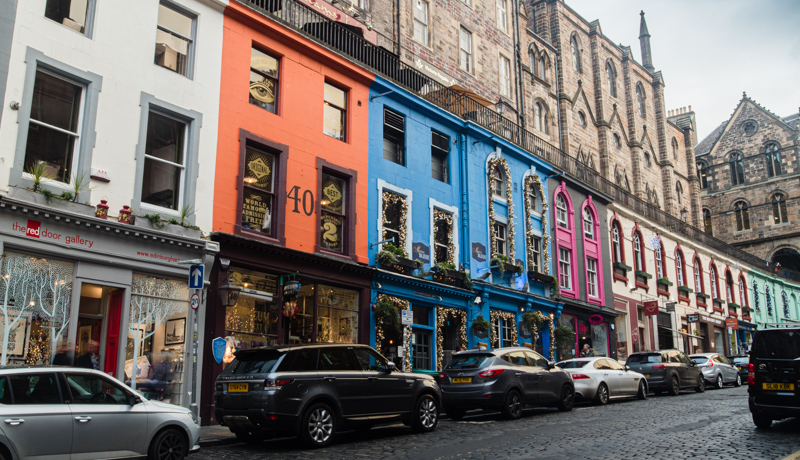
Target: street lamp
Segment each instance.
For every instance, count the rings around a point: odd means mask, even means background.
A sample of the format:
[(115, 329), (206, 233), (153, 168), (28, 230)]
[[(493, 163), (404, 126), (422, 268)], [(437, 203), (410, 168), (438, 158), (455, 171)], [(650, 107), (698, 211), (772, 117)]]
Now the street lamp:
[(233, 306), (236, 305), (239, 295), (243, 288), (234, 284), (231, 277), (229, 275), (227, 282), (223, 285), (218, 287), (219, 292), (221, 301), (223, 307)]

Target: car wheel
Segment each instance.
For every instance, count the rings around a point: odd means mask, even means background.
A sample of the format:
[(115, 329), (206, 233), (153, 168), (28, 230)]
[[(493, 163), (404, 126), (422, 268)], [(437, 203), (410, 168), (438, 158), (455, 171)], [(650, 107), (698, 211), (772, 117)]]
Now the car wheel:
[(188, 443), (184, 434), (176, 428), (170, 428), (158, 433), (151, 443), (148, 456), (149, 460), (183, 460), (188, 453)]
[(522, 398), (520, 394), (517, 390), (512, 389), (507, 393), (504, 404), (501, 411), (504, 417), (510, 419), (516, 419), (520, 417), (522, 413), (522, 409), (523, 405)]
[(439, 417), (439, 409), (438, 404), (434, 398), (428, 394), (423, 394), (416, 403), (411, 426), (414, 432), (431, 432), (436, 428)]
[(258, 443), (263, 441), (264, 439), (262, 436), (256, 433), (245, 431), (232, 431), (238, 440), (248, 443)]
[(594, 399), (594, 402), (599, 405), (606, 405), (609, 400), (609, 391), (607, 385), (604, 383), (600, 383), (597, 390), (596, 395)]
[(734, 383), (735, 388), (736, 387), (740, 387), (742, 384), (741, 375), (737, 373), (736, 379)]
[(452, 407), (446, 407), (445, 410), (447, 416), (452, 420), (456, 421), (461, 420), (464, 416), (466, 411), (463, 409), (456, 408)]
[(335, 433), (335, 418), (333, 413), (329, 406), (325, 404), (316, 404), (309, 408), (304, 415), (302, 422), (300, 434), (303, 442), (310, 447), (323, 447), (329, 445), (333, 440)]
[(714, 385), (715, 389), (721, 389), (725, 386), (724, 385), (723, 379), (721, 374), (718, 374), (715, 380), (715, 381)]
[[(700, 374), (698, 378), (698, 384), (695, 390), (696, 390), (697, 393), (701, 393), (705, 391), (706, 385), (706, 384), (705, 380), (702, 374)], [(719, 380), (721, 383), (721, 376)]]
[(770, 417), (759, 414), (752, 414), (753, 421), (757, 428), (762, 429), (767, 429), (771, 428), (772, 420)]
[(560, 411), (572, 411), (574, 404), (574, 391), (572, 387), (567, 384), (562, 388), (561, 397), (558, 406), (557, 406)]
[[(679, 394), (680, 390), (680, 383), (677, 376), (672, 376), (670, 383), (670, 385), (668, 388), (668, 393), (670, 396), (674, 396)], [(702, 376), (701, 379), (702, 381)]]
[(647, 390), (644, 381), (640, 381), (638, 390), (637, 395), (637, 399), (641, 400), (645, 400), (647, 397)]

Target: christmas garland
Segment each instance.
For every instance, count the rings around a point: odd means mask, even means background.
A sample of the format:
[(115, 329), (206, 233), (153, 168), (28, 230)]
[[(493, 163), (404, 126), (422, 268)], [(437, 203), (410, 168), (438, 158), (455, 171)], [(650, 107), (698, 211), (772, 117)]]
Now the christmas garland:
[[(409, 345), (411, 341), (411, 326), (404, 326), (404, 361), (407, 367), (403, 370), (411, 371), (411, 353)], [(378, 294), (377, 299), (378, 302), (385, 300), (393, 303), (398, 310), (398, 312), (402, 310), (411, 310), (410, 301), (396, 297), (383, 294)], [(376, 348), (380, 348), (384, 338), (384, 332), (380, 318), (376, 318)]]
[(771, 290), (769, 286), (765, 284), (765, 292), (766, 304), (769, 317), (770, 316), (772, 316), (772, 299)]
[[(537, 175), (531, 175), (526, 178), (525, 187), (526, 197), (534, 187), (538, 187), (538, 192), (542, 202), (542, 241), (541, 254), (543, 257), (541, 273), (549, 275), (549, 233), (547, 230), (547, 213), (548, 207), (543, 185)], [(533, 247), (533, 229), (531, 204), (528, 199), (524, 200), (527, 226), (527, 248), (528, 264), (529, 270), (533, 265), (534, 256)]]
[(508, 207), (508, 231), (509, 253), (508, 260), (515, 261), (515, 223), (514, 206), (512, 196), (512, 188), (510, 176), (510, 171), (506, 161), (502, 158), (496, 157), (488, 161), (488, 179), (489, 183), (488, 190), (489, 195), (488, 206), (491, 235), (491, 255), (494, 256), (498, 236), (493, 224), (496, 219), (493, 206), (492, 179), (491, 173), (495, 167), (502, 167), (505, 178), (506, 196)]
[(790, 313), (788, 299), (787, 295), (785, 291), (782, 291), (782, 295), (783, 305), (784, 316), (788, 318)]
[[(388, 222), (386, 212), (388, 205), (398, 202), (400, 203), (400, 213), (398, 227), (400, 229), (398, 237), (399, 241), (394, 243), (396, 247), (402, 249), (404, 257), (406, 257), (406, 232), (408, 205), (405, 197), (388, 191), (383, 191), (382, 195), (383, 199), (382, 220), (382, 227), (385, 229)], [(380, 236), (382, 240), (390, 239), (387, 236), (386, 232), (384, 229), (384, 234)]]
[(550, 334), (549, 361), (555, 361), (556, 340), (555, 339), (555, 316), (551, 313), (549, 317), (550, 326), (549, 324)]
[(760, 312), (760, 303), (757, 280), (756, 282), (754, 279), (753, 284), (754, 299), (755, 309), (757, 313)]
[(446, 262), (455, 265), (455, 256), (454, 233), (454, 220), (453, 215), (438, 209), (434, 209), (434, 225), (443, 222), (449, 226), (448, 239), (447, 245), (448, 251), (448, 256), (446, 261), (434, 261), (437, 262)]
[(437, 337), (437, 370), (441, 372), (442, 368), (444, 355), (443, 344), (444, 339), (442, 330), (448, 317), (452, 317), (460, 320), (460, 343), (463, 348), (466, 348), (468, 343), (467, 338), (467, 329), (466, 325), (467, 321), (467, 314), (465, 310), (454, 308), (437, 306), (437, 327), (436, 331)]
[[(514, 325), (516, 322), (516, 316), (514, 313), (492, 310), (490, 313), (490, 318), (493, 325), (491, 331), (490, 343), (494, 346), (495, 342), (497, 341), (496, 349), (500, 347), (499, 338), (496, 333), (496, 329), (494, 326), (495, 323), (502, 319), (509, 321)], [(516, 330), (516, 326), (510, 328), (511, 332), (511, 346), (518, 346)]]

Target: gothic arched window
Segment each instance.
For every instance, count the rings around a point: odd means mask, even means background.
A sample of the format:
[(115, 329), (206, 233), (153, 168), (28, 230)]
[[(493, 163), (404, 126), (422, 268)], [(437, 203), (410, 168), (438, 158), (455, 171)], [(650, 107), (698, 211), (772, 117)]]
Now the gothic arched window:
[(639, 116), (643, 118), (645, 117), (645, 94), (643, 86), (641, 84), (637, 84), (636, 89), (637, 102), (638, 112)]
[(697, 174), (700, 181), (700, 189), (708, 189), (708, 181), (707, 177), (708, 173), (707, 166), (705, 162), (697, 162)]
[(730, 155), (729, 165), (730, 163), (731, 185), (739, 185), (744, 183), (743, 161), (741, 153), (734, 153)]
[(503, 173), (499, 165), (493, 168), (491, 172), (491, 180), (492, 192), (493, 196), (503, 199), (507, 198), (506, 197), (505, 184), (504, 177)]
[(574, 34), (571, 38), (571, 43), (572, 63), (573, 67), (576, 72), (581, 72), (581, 65), (578, 44), (577, 39)]
[(736, 222), (736, 227), (738, 231), (750, 229), (749, 210), (748, 204), (743, 201), (739, 201), (734, 204), (734, 210)]
[(703, 209), (702, 214), (703, 212), (703, 220), (705, 234), (706, 233), (710, 235), (713, 235), (713, 233), (711, 213), (709, 209)]
[(613, 97), (617, 97), (616, 86), (616, 72), (611, 62), (607, 62), (606, 69), (608, 86), (609, 94)]
[(774, 223), (777, 224), (788, 222), (788, 217), (787, 210), (786, 199), (784, 195), (780, 193), (776, 193), (772, 198), (772, 203)]
[(772, 177), (781, 174), (781, 164), (780, 153), (777, 144), (769, 144), (765, 149), (768, 177)]

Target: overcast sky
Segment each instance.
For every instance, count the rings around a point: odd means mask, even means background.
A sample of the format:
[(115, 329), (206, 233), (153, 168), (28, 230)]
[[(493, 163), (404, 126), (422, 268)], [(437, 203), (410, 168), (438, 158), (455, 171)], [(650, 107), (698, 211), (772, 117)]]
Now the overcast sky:
[(654, 67), (662, 72), (665, 83), (666, 109), (670, 110), (691, 105), (697, 116), (698, 142), (732, 114), (745, 91), (749, 97), (778, 116), (784, 117), (798, 112), (800, 105), (800, 0), (564, 0), (587, 21), (598, 19), (603, 33), (614, 43), (630, 46), (635, 60), (641, 63), (641, 51), (638, 38), (640, 19), (639, 11), (644, 10), (651, 41)]

